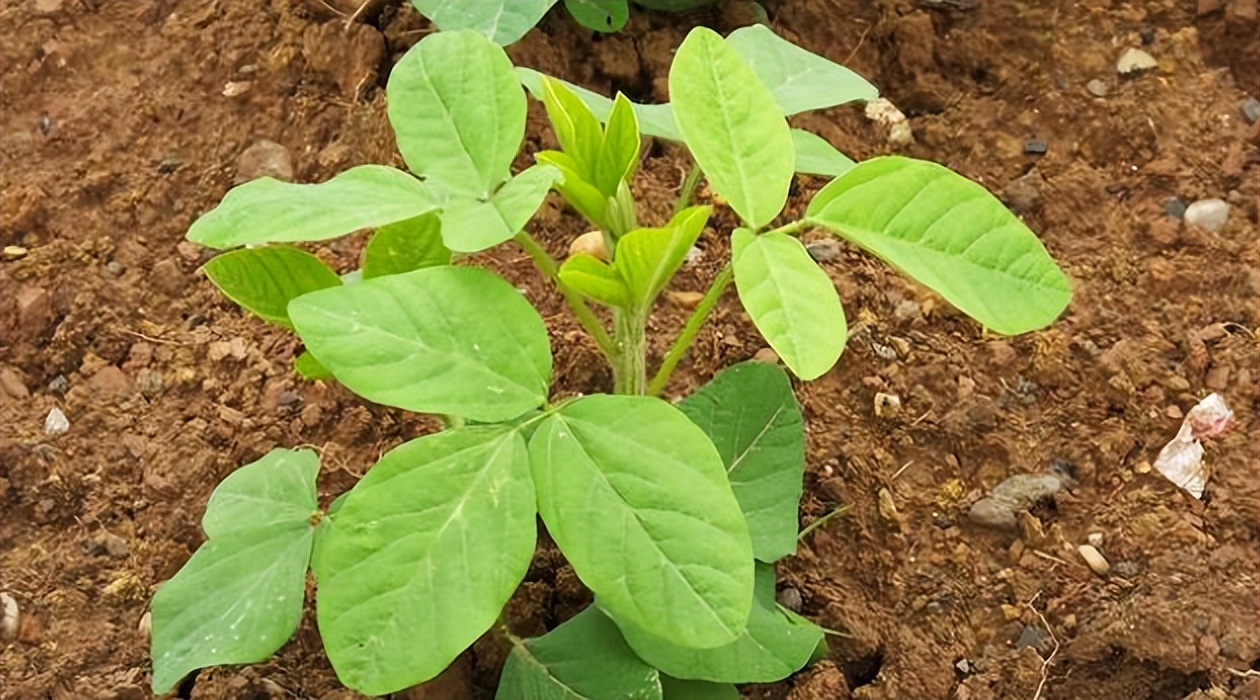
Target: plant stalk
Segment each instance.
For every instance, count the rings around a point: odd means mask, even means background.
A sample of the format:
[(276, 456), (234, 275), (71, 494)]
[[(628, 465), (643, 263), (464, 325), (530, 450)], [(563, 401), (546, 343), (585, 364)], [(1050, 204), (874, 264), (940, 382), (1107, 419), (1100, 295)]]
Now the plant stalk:
[(706, 321), (712, 310), (733, 279), (733, 270), (729, 261), (719, 272), (687, 321), (679, 335), (668, 351), (659, 369), (647, 387), (647, 395), (658, 396), (668, 383), (673, 371), (692, 344), (697, 334)]
[(617, 349), (603, 324), (580, 294), (566, 285), (558, 276), (559, 265), (555, 259), (550, 256), (540, 243), (525, 231), (521, 231), (513, 238), (531, 258), (539, 271), (554, 283), (566, 300), (580, 324), (595, 340), (603, 354), (611, 361), (616, 355)]
[(614, 336), (618, 354), (612, 364), (614, 376), (614, 394), (643, 395), (647, 389), (645, 328), (646, 324), (645, 314), (635, 309), (615, 309), (614, 314)]
[(770, 230), (764, 233), (781, 233), (791, 235), (796, 235), (811, 224), (806, 220), (800, 219)]
[(698, 165), (693, 162), (682, 183), (680, 190), (674, 209), (674, 215), (676, 215), (691, 204), (692, 199), (701, 177), (703, 173)]

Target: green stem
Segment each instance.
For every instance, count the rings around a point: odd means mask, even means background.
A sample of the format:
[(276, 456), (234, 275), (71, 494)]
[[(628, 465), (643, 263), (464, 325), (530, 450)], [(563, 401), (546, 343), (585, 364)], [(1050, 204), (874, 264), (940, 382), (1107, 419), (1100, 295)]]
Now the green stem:
[(614, 314), (614, 332), (617, 354), (613, 362), (614, 384), (614, 393), (620, 394), (643, 395), (647, 388), (645, 331), (646, 321), (644, 314), (634, 309), (615, 309)]
[(656, 396), (660, 394), (667, 384), (673, 371), (689, 348), (714, 307), (733, 279), (733, 270), (729, 262), (719, 272), (687, 321), (679, 335), (668, 351), (660, 367), (648, 386), (647, 391), (648, 395)]
[(800, 220), (794, 221), (779, 227), (768, 231), (765, 233), (782, 233), (790, 235), (796, 235), (803, 229), (810, 225), (807, 221), (802, 219)]
[(703, 172), (698, 165), (693, 162), (684, 179), (674, 208), (674, 214), (676, 215), (690, 205), (693, 196)]
[(798, 541), (802, 541), (806, 537), (815, 530), (824, 525), (832, 519), (847, 512), (851, 506), (849, 503), (838, 507), (818, 518), (801, 530), (798, 536)]
[(565, 298), (582, 327), (594, 338), (604, 355), (611, 360), (615, 356), (616, 348), (606, 329), (582, 296), (562, 282), (558, 276), (559, 265), (536, 240), (524, 230), (516, 235), (514, 240), (529, 254), (538, 270), (555, 284)]

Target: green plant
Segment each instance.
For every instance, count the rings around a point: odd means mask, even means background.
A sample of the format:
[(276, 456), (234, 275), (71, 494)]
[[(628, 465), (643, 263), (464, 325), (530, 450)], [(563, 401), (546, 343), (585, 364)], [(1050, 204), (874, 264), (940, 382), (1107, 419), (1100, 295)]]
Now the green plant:
[[(504, 52), (475, 32), (442, 32), (426, 37), (396, 65), (388, 84), (389, 116), (409, 173), (381, 166), (359, 166), (317, 186), (258, 180), (236, 188), (190, 228), (189, 239), (217, 248), (247, 247), (211, 259), (205, 271), (226, 295), (266, 320), (296, 331), (307, 348), (296, 367), (304, 376), (331, 377), (369, 401), (444, 417), (447, 429), (411, 440), (385, 454), (359, 483), (321, 512), (316, 499), (317, 456), (311, 451), (277, 450), (229, 475), (212, 494), (203, 523), (208, 540), (153, 600), (154, 689), (163, 692), (196, 667), (262, 660), (285, 642), (299, 622), (308, 566), (315, 574), (317, 622), (330, 660), (343, 682), (367, 694), (383, 694), (432, 678), (483, 633), (497, 627), (513, 644), (500, 684), (500, 698), (739, 697), (732, 683), (774, 681), (795, 672), (823, 649), (823, 629), (775, 604), (773, 562), (795, 551), (804, 460), (803, 420), (785, 371), (756, 361), (729, 367), (675, 406), (656, 397), (730, 283), (764, 338), (801, 380), (817, 377), (833, 366), (845, 344), (845, 319), (835, 287), (794, 235), (809, 226), (829, 230), (895, 265), (995, 331), (1015, 334), (1053, 322), (1069, 300), (1068, 282), (1031, 232), (981, 187), (936, 164), (893, 156), (851, 164), (811, 200), (804, 218), (769, 228), (784, 206), (803, 142), (786, 123), (785, 114), (874, 95), (865, 81), (756, 27), (722, 38), (707, 29), (694, 29), (679, 49), (670, 73), (671, 105), (638, 106), (577, 91), (533, 73), (519, 75), (543, 99), (561, 149), (536, 154), (537, 164), (512, 177), (509, 168), (524, 135), (526, 96)], [(490, 271), (451, 264), (454, 254), (483, 250), (512, 239), (557, 286), (612, 366), (616, 392), (550, 400), (551, 353), (546, 325), (518, 290)], [(731, 235), (732, 254), (653, 373), (643, 344), (648, 313), (711, 217), (709, 207), (687, 205), (701, 172), (743, 222)], [(536, 543), (536, 515), (597, 603), (540, 638), (519, 640), (501, 610), (527, 571)], [(674, 217), (662, 227), (642, 227), (629, 188), (641, 152), (641, 132), (683, 140), (696, 162)], [(604, 254), (574, 253), (561, 264), (522, 229), (552, 187), (599, 230)], [(325, 239), (373, 227), (360, 275), (339, 277), (316, 257), (282, 243)], [(817, 91), (841, 75), (858, 95), (822, 96)]]

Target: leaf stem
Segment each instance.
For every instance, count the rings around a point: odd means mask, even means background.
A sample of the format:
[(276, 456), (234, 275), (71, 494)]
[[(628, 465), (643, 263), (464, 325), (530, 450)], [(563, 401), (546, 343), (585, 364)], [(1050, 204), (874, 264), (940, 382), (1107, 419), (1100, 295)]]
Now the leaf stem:
[(795, 235), (799, 233), (810, 224), (807, 220), (801, 219), (789, 223), (766, 232), (767, 233), (781, 233), (791, 235)]
[(679, 335), (668, 351), (659, 369), (647, 387), (647, 395), (658, 396), (666, 386), (674, 369), (690, 347), (700, 329), (707, 320), (712, 310), (733, 279), (733, 270), (729, 261), (719, 272), (687, 321)]
[(698, 164), (693, 161), (692, 165), (686, 174), (681, 186), (680, 191), (674, 209), (675, 216), (689, 205), (703, 173)]
[(851, 506), (850, 504), (845, 504), (836, 508), (813, 521), (803, 529), (801, 531), (798, 536), (798, 541), (802, 541), (808, 535), (816, 529), (824, 525), (833, 518), (847, 512)]
[(563, 283), (558, 276), (559, 264), (528, 232), (522, 231), (513, 238), (530, 256), (538, 270), (555, 284), (557, 288), (565, 298), (581, 325), (595, 340), (605, 357), (612, 361), (615, 356), (616, 348), (605, 327), (581, 295)]

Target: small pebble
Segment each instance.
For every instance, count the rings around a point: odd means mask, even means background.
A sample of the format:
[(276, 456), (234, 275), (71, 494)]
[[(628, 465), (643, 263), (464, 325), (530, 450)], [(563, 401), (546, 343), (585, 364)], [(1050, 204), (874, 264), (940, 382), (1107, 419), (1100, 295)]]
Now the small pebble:
[(811, 242), (806, 245), (807, 252), (816, 262), (826, 262), (833, 261), (839, 258), (841, 254), (841, 245), (838, 241), (826, 239)]
[(1044, 140), (1033, 139), (1026, 142), (1023, 149), (1025, 154), (1032, 155), (1043, 155), (1048, 152), (1048, 143)]
[(112, 276), (119, 277), (125, 273), (125, 267), (117, 261), (111, 260), (105, 265), (106, 272)]
[(1042, 645), (1049, 641), (1049, 635), (1045, 629), (1035, 625), (1029, 625), (1024, 627), (1016, 642), (1016, 649), (1022, 649), (1028, 647), (1036, 649), (1040, 649)]
[(757, 351), (753, 356), (753, 360), (769, 364), (778, 364), (780, 358), (778, 355), (772, 348), (764, 347)]
[(896, 321), (904, 323), (917, 320), (922, 317), (922, 309), (919, 303), (912, 300), (906, 299), (897, 304), (893, 312), (893, 316)]
[(683, 308), (691, 309), (696, 307), (703, 298), (705, 294), (695, 291), (682, 291), (670, 290), (665, 292), (665, 297), (675, 304)]
[(59, 375), (49, 382), (47, 389), (51, 393), (64, 395), (69, 390), (69, 384), (67, 378), (63, 375)]
[(604, 261), (608, 261), (608, 254), (602, 231), (594, 230), (585, 233), (575, 238), (570, 244), (568, 253), (570, 257), (580, 254), (587, 254)]
[(58, 408), (54, 407), (50, 411), (46, 418), (44, 425), (45, 434), (52, 436), (60, 435), (65, 433), (70, 429), (70, 424), (64, 413)]
[(691, 246), (684, 256), (684, 265), (692, 265), (701, 261), (704, 256), (704, 252), (699, 248), (695, 246)]
[(958, 660), (955, 665), (956, 670), (960, 673), (965, 675), (970, 673), (972, 669), (970, 664), (966, 658)]
[(1254, 97), (1248, 97), (1240, 103), (1241, 112), (1248, 124), (1254, 124), (1260, 117), (1260, 100)]
[(235, 81), (227, 82), (224, 86), (222, 93), (224, 97), (233, 98), (243, 95), (249, 91), (252, 86), (252, 81)]
[(22, 259), (27, 256), (28, 252), (27, 248), (20, 246), (5, 246), (3, 249), (3, 258), (9, 261)]
[(880, 392), (876, 392), (874, 399), (874, 411), (876, 416), (882, 418), (890, 418), (895, 416), (900, 413), (901, 407), (901, 400), (899, 396)]
[(1092, 79), (1086, 83), (1086, 90), (1092, 95), (1099, 97), (1105, 97), (1109, 92), (1109, 87), (1107, 83), (1100, 79)]
[(152, 617), (151, 612), (146, 611), (141, 617), (137, 625), (137, 633), (142, 639), (147, 641), (150, 637), (152, 624)]
[(1139, 31), (1139, 37), (1143, 46), (1148, 46), (1154, 43), (1156, 36), (1155, 28), (1151, 26), (1144, 26)]
[(1135, 75), (1156, 68), (1158, 64), (1155, 58), (1146, 52), (1136, 48), (1131, 47), (1124, 52), (1118, 60), (1116, 66), (1117, 73), (1123, 76)]
[(1099, 547), (1103, 544), (1104, 538), (1104, 534), (1100, 532), (1093, 532), (1088, 535), (1087, 542), (1092, 546)]
[(19, 607), (16, 599), (7, 593), (0, 593), (0, 640), (9, 641), (16, 638), (19, 627), (20, 617)]
[(136, 387), (144, 397), (151, 399), (160, 394), (164, 388), (164, 377), (161, 372), (148, 368), (141, 368), (137, 374), (136, 379)]
[(800, 591), (793, 586), (789, 585), (778, 591), (776, 598), (779, 604), (791, 611), (799, 613), (803, 605), (803, 599)]
[(1111, 568), (1110, 565), (1100, 552), (1093, 545), (1087, 544), (1083, 544), (1078, 547), (1078, 551), (1082, 557), (1093, 571), (1101, 576), (1107, 575)]
[(294, 170), (291, 157), (287, 149), (282, 145), (272, 141), (263, 139), (252, 144), (241, 153), (237, 161), (235, 183), (239, 184), (262, 177), (270, 177), (285, 181), (293, 180)]
[(1186, 224), (1198, 227), (1210, 232), (1215, 233), (1221, 230), (1227, 222), (1229, 217), (1229, 205), (1224, 201), (1218, 198), (1214, 198), (1196, 201), (1188, 206), (1185, 212), (1184, 217)]
[(1140, 572), (1140, 567), (1136, 562), (1130, 561), (1122, 561), (1115, 564), (1112, 568), (1113, 574), (1122, 578), (1131, 579), (1137, 577)]
[(1187, 208), (1186, 203), (1177, 197), (1173, 197), (1166, 200), (1164, 204), (1164, 211), (1169, 216), (1178, 219), (1183, 219)]

